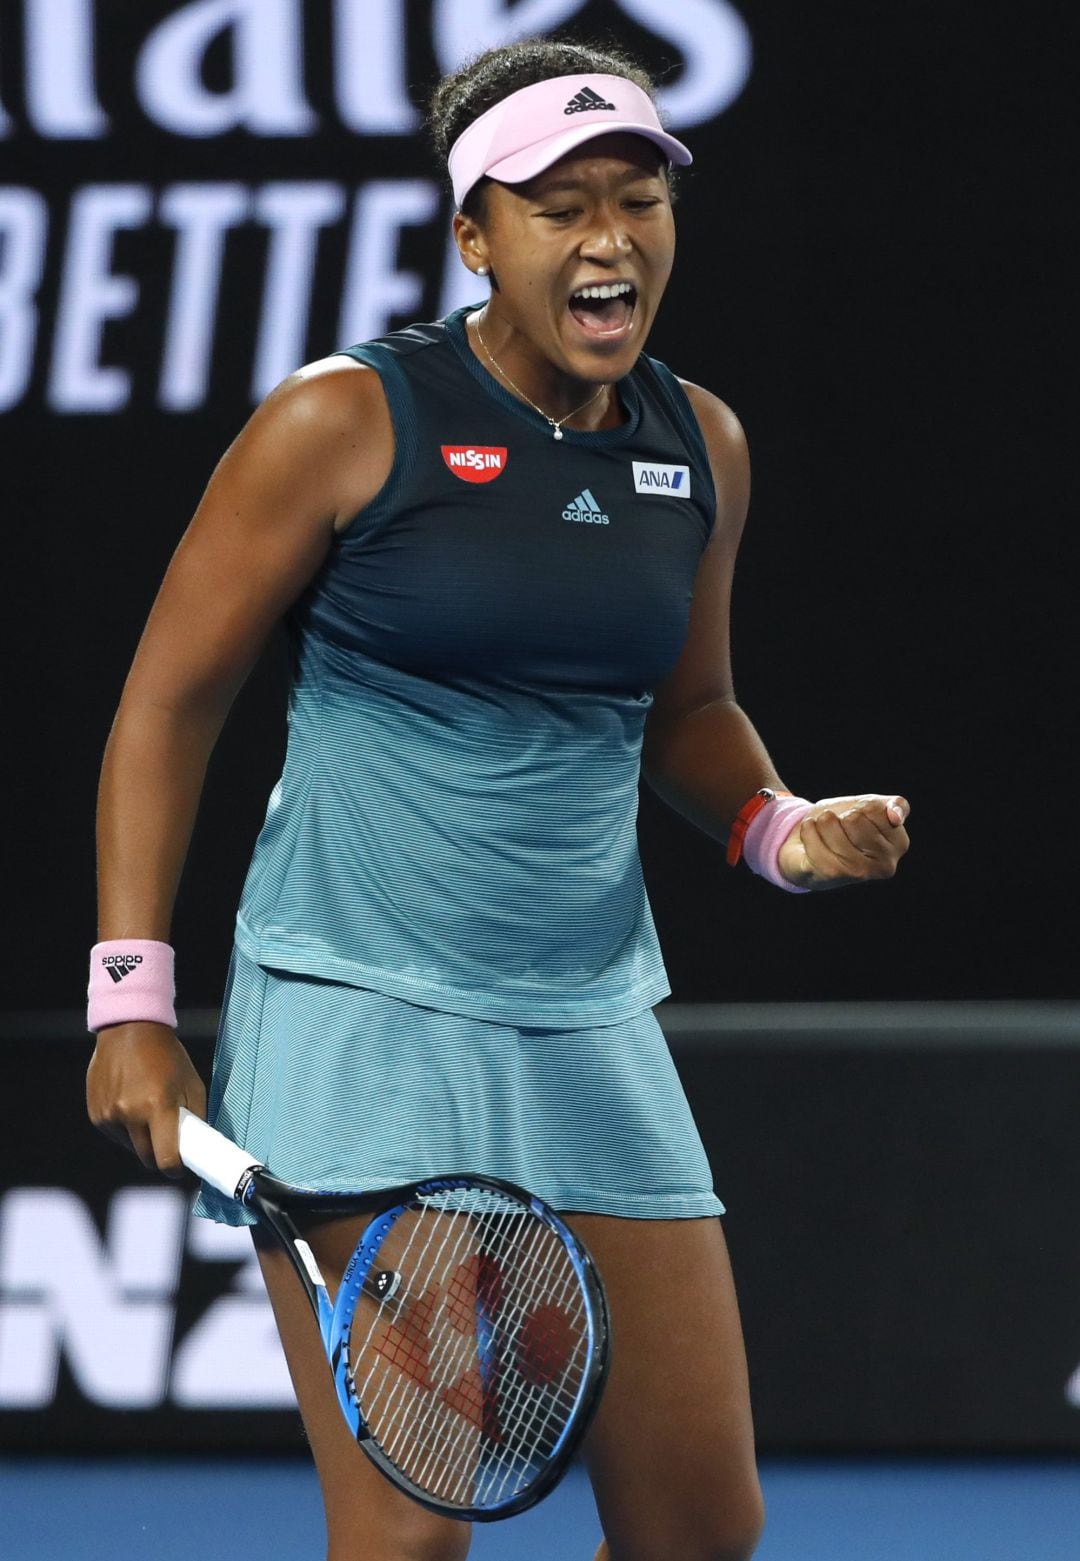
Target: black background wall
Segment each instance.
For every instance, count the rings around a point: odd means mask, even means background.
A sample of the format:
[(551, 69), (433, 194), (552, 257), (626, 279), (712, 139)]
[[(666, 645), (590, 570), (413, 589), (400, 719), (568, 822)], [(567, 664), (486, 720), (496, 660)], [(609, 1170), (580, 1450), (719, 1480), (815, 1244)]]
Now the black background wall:
[[(846, 895), (791, 899), (724, 868), (720, 850), (643, 794), (642, 853), (677, 998), (1067, 996), (1077, 989), (1070, 927), (1051, 907), (1075, 874), (1068, 794), (1072, 702), (1071, 431), (1062, 318), (1075, 191), (1067, 185), (1070, 12), (1063, 6), (1014, 11), (966, 2), (901, 6), (690, 3), (390, 3), (314, 5), (268, 0), (254, 33), (228, 27), (202, 51), (178, 32), (206, 7), (62, 0), (66, 43), (35, 28), (46, 7), (12, 0), (0, 35), (0, 183), (10, 192), (0, 257), (5, 625), (5, 871), (15, 935), (1, 999), (8, 1008), (77, 1006), (93, 927), (92, 813), (98, 763), (121, 683), (160, 575), (218, 455), (250, 411), (254, 360), (284, 368), (338, 346), (355, 193), (406, 203), (411, 223), (366, 257), (357, 320), (371, 319), (394, 268), (419, 278), (388, 323), (434, 314), (462, 294), (443, 258), (448, 206), (432, 210), (435, 169), (422, 141), (399, 123), (470, 32), (490, 39), (545, 17), (582, 36), (615, 33), (668, 77), (674, 121), (698, 155), (679, 200), (680, 258), (650, 349), (727, 399), (745, 422), (754, 460), (755, 494), (736, 585), (736, 686), (793, 788), (811, 795), (901, 789), (912, 799), (914, 849), (895, 885)], [(272, 644), (220, 744), (177, 918), (182, 997), (195, 1005), (218, 1000), (236, 896), (283, 746), (284, 657)], [(204, 354), (178, 312), (183, 189), (214, 186), (234, 222), (222, 238), (219, 302)], [(303, 281), (305, 233), (314, 238), (310, 313), (275, 306), (267, 291), (272, 252)], [(740, 17), (753, 47), (749, 78), (717, 113), (736, 39)], [(81, 264), (106, 290), (96, 302), (71, 290)], [(203, 279), (219, 275), (204, 226)], [(294, 37), (303, 71), (285, 59)]]

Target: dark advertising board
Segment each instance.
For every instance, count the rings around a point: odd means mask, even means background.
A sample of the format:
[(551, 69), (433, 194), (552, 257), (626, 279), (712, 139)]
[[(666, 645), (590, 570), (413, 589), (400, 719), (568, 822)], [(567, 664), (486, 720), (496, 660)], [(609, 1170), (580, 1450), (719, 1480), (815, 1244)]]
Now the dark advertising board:
[[(943, 1005), (912, 1017), (883, 1008), (660, 1009), (728, 1211), (725, 1222), (747, 1338), (759, 1440), (763, 1451), (1080, 1451), (1080, 1251), (1074, 1209), (1080, 1163), (1073, 1120), (1078, 1060), (1076, 1009), (1046, 1014), (1035, 1005), (995, 1020), (991, 1005)], [(292, 1391), (248, 1235), (190, 1217), (190, 1190), (151, 1176), (84, 1122), (81, 1095), (87, 1043), (38, 1035), (1, 1041), (11, 1119), (26, 1124), (22, 1148), (6, 1157), (0, 1193), (0, 1445), (7, 1449), (300, 1448)], [(191, 1050), (205, 1072), (211, 1043), (193, 1039)]]

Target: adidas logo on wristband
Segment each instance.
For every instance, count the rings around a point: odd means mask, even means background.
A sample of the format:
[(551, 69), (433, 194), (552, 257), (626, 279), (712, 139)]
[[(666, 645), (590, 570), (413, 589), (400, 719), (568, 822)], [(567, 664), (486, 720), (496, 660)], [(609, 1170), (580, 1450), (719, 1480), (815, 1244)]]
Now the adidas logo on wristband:
[(118, 984), (138, 966), (144, 962), (142, 956), (137, 954), (121, 954), (117, 955), (103, 955), (101, 961), (102, 965), (114, 983)]

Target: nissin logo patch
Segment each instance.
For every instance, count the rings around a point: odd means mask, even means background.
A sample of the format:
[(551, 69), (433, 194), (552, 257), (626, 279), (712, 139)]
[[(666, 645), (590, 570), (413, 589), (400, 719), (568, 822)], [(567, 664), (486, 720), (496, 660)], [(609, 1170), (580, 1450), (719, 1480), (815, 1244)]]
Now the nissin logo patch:
[(684, 465), (672, 465), (634, 461), (633, 468), (635, 489), (636, 493), (656, 494), (689, 499), (691, 487), (689, 467)]
[(498, 477), (507, 465), (507, 451), (506, 447), (454, 446), (442, 445), (441, 452), (446, 466), (458, 477), (465, 481), (473, 483), (487, 483)]

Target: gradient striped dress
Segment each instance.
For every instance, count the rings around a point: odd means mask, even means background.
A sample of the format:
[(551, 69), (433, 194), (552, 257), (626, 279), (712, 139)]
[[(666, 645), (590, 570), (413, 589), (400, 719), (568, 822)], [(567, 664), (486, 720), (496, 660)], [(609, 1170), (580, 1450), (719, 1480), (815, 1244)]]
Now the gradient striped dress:
[[(694, 575), (713, 523), (715, 501), (704, 443), (684, 392), (665, 367), (643, 356), (619, 388), (626, 421), (612, 430), (553, 438), (549, 423), (502, 388), (470, 351), (462, 311), (348, 351), (380, 375), (394, 424), (395, 464), (382, 492), (349, 525), (288, 620), (294, 655), (287, 756), (245, 883), (214, 1066), (210, 1118), (286, 1178), (326, 1188), (382, 1187), (436, 1171), (484, 1172), (524, 1183), (559, 1207), (658, 1218), (718, 1213), (708, 1165), (652, 1007), (670, 991), (643, 882), (635, 835), (640, 749), (652, 688), (675, 664), (685, 639)], [(235, 1221), (241, 1216), (204, 1191), (199, 1211)]]

